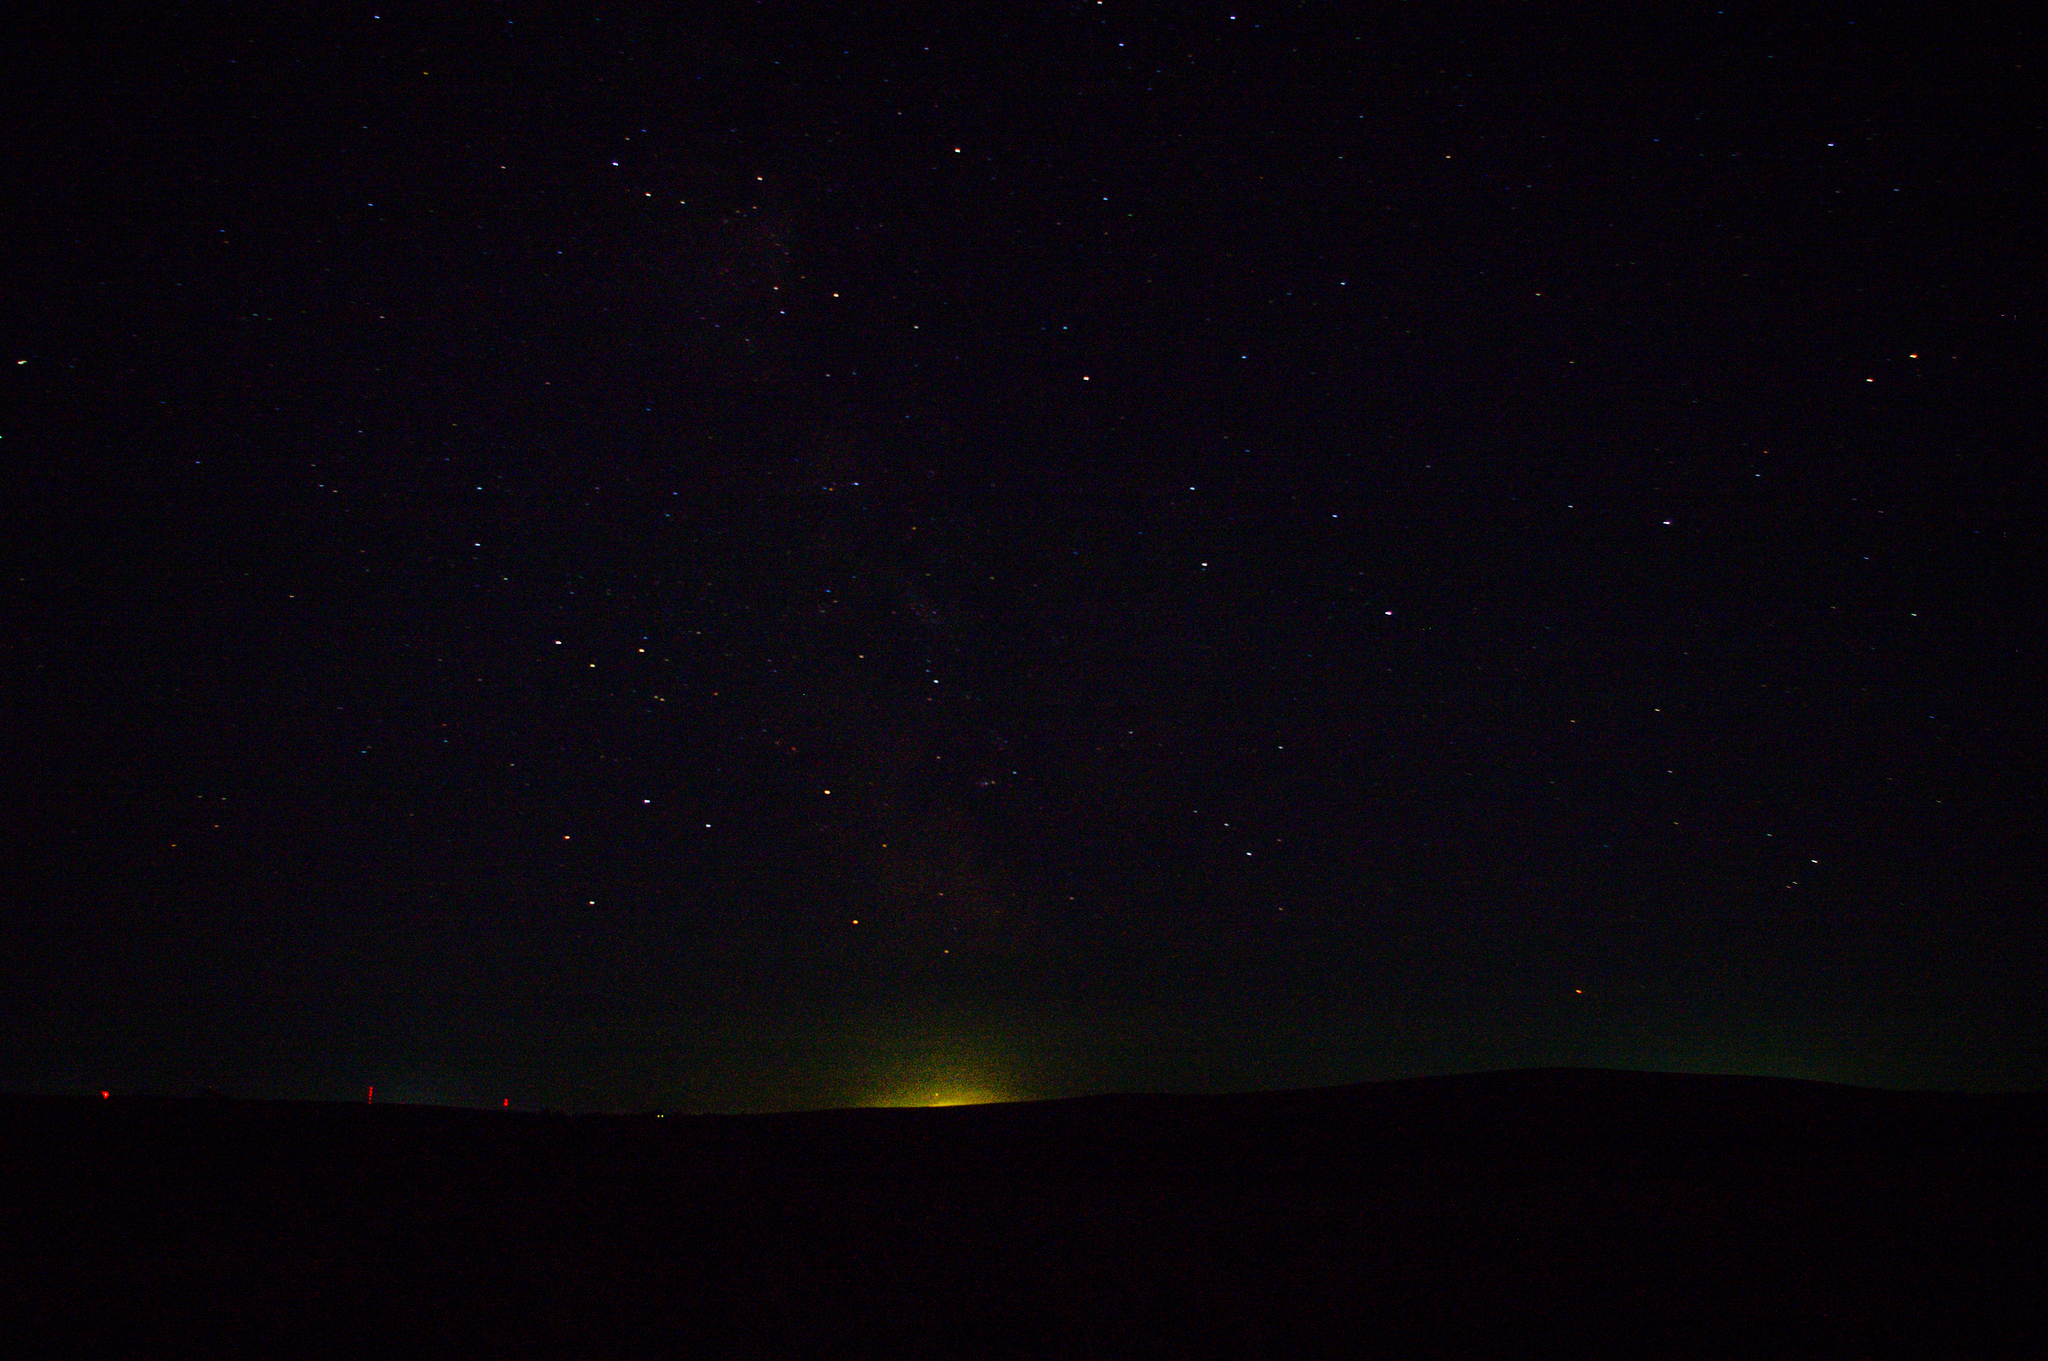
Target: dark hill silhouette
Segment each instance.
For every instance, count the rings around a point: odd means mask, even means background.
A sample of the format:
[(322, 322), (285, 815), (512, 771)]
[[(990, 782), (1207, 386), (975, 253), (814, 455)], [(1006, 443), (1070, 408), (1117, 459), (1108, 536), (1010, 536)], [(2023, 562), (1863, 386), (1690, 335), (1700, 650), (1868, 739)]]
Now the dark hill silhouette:
[(1479, 1355), (1896, 1356), (2026, 1354), (2041, 1339), (2048, 1097), (1892, 1092), (1778, 1079), (1555, 1068), (1242, 1095), (1110, 1095), (1005, 1105), (748, 1115), (584, 1116), (410, 1106), (161, 1098), (0, 1097), (10, 1189), (0, 1213), (7, 1318), (30, 1329), (37, 1355), (243, 1350), (265, 1354), (606, 1355)]

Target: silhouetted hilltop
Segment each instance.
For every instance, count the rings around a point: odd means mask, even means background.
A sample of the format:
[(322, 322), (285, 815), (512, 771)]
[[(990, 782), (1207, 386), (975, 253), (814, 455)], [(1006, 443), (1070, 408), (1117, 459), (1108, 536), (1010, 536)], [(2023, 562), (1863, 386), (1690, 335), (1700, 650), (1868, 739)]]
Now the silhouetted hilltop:
[(291, 1355), (368, 1348), (380, 1355), (1358, 1355), (1528, 1355), (1616, 1348), (1635, 1355), (1892, 1356), (2027, 1354), (2043, 1336), (2048, 1097), (1892, 1092), (1777, 1079), (1555, 1069), (1232, 1095), (1108, 1095), (1005, 1105), (744, 1115), (594, 1115), (200, 1098), (0, 1097), (0, 1149), (13, 1176), (0, 1213), (0, 1267), (44, 1354), (154, 1353), (193, 1345)]
[(1461, 1144), (1637, 1139), (1663, 1142), (1789, 1138), (1865, 1140), (2028, 1137), (2048, 1128), (2048, 1094), (1980, 1094), (1901, 1092), (1792, 1079), (1568, 1068), (1492, 1072), (1376, 1082), (1337, 1087), (1213, 1095), (1119, 1094), (916, 1112), (822, 1112), (762, 1118), (790, 1122), (843, 1120), (850, 1123), (903, 1117), (983, 1135), (1038, 1137), (1084, 1144), (1091, 1140), (1194, 1144), (1210, 1139), (1320, 1144), (1407, 1142)]
[(1785, 1078), (1553, 1067), (1381, 1081), (1334, 1087), (1223, 1094), (1118, 1093), (1024, 1102), (942, 1107), (853, 1108), (759, 1114), (594, 1114), (408, 1105), (232, 1099), (212, 1090), (188, 1099), (158, 1095), (110, 1098), (0, 1095), (0, 1122), (9, 1133), (131, 1134), (178, 1140), (250, 1136), (286, 1141), (359, 1136), (493, 1140), (557, 1135), (658, 1137), (677, 1142), (765, 1141), (784, 1148), (816, 1141), (1029, 1141), (1070, 1151), (1136, 1146), (1196, 1148), (1205, 1143), (1335, 1148), (1348, 1145), (1535, 1146), (1624, 1140), (1676, 1144), (1788, 1139), (1855, 1142), (2034, 1139), (2048, 1132), (2048, 1093), (1991, 1094), (1895, 1091)]

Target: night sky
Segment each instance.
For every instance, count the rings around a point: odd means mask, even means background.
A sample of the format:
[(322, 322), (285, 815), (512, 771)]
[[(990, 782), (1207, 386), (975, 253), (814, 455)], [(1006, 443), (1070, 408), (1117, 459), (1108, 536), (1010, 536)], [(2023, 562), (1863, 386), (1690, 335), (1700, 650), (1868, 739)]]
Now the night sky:
[(1770, 1074), (1900, 1086), (2031, 1088), (2048, 1078), (2041, 885), (2034, 462), (2040, 451), (2040, 48), (2027, 30), (1864, 8), (1141, 4), (967, 8), (349, 6), (316, 23), (205, 5), (122, 27), (16, 29), (7, 42), (0, 441), (4, 478), (6, 895), (0, 905), (0, 1086), (500, 1105), (715, 1110), (1285, 1087), (1551, 1063)]

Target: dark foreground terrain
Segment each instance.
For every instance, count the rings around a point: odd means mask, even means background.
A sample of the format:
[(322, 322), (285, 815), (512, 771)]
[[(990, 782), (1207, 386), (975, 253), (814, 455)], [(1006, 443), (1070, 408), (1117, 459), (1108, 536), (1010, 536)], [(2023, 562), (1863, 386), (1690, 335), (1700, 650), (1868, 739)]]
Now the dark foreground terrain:
[(309, 1354), (559, 1357), (625, 1355), (1121, 1356), (1389, 1355), (1915, 1356), (2037, 1354), (2048, 1286), (2043, 1254), (2045, 1098), (1908, 1094), (1775, 1080), (1551, 1069), (1233, 1097), (1117, 1096), (1020, 1105), (765, 1116), (568, 1116), (418, 1107), (153, 1099), (0, 1098), (0, 1147), (7, 1159), (0, 1304), (26, 1355)]

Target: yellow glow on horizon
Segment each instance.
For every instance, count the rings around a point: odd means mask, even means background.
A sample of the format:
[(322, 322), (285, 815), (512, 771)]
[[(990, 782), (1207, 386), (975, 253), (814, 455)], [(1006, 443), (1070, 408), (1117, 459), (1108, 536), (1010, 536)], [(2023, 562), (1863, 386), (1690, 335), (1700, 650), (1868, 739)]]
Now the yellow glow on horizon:
[(915, 1108), (930, 1108), (1000, 1103), (1015, 1100), (1013, 1096), (993, 1088), (956, 1086), (949, 1085), (925, 1090), (916, 1090), (874, 1098), (864, 1104), (874, 1107)]
[(874, 1107), (925, 1108), (1003, 1103), (1029, 1099), (1028, 1082), (1009, 1059), (1007, 1043), (993, 1036), (938, 1027), (927, 1030), (904, 1027), (892, 1033), (878, 1025), (869, 1036), (848, 1083), (858, 1105)]
[(934, 1093), (929, 1101), (923, 1103), (929, 1107), (938, 1107), (1000, 1103), (1008, 1099), (1002, 1094), (988, 1091), (972, 1090), (948, 1090)]

